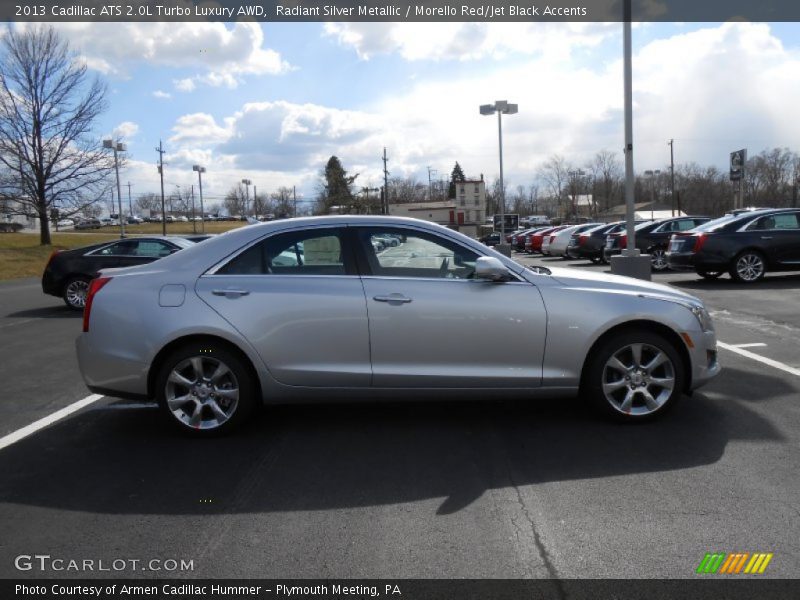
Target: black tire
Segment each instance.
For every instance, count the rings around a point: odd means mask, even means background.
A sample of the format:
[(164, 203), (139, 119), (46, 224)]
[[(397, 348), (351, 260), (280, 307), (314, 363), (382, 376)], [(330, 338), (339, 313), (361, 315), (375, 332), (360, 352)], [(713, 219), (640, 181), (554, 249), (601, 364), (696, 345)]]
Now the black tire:
[(766, 262), (764, 256), (759, 251), (753, 250), (745, 250), (737, 255), (732, 262), (729, 271), (732, 278), (736, 281), (743, 283), (753, 283), (762, 279), (766, 272)]
[(73, 276), (65, 284), (62, 294), (62, 298), (67, 306), (72, 310), (83, 311), (85, 304), (89, 286), (91, 279), (83, 276)]
[(590, 260), (592, 264), (601, 264), (603, 261), (603, 259), (598, 257), (593, 257), (588, 260)]
[[(207, 344), (192, 343), (184, 346), (169, 354), (161, 363), (156, 381), (156, 396), (162, 411), (167, 419), (180, 430), (195, 437), (207, 437), (227, 434), (246, 422), (258, 406), (257, 387), (250, 368), (238, 354), (211, 342)], [(219, 365), (223, 365), (228, 370), (216, 377)], [(199, 361), (202, 377), (196, 377), (196, 362)], [(169, 380), (173, 371), (188, 383), (179, 382), (179, 377)]]
[[(685, 374), (683, 361), (673, 343), (660, 335), (649, 331), (637, 331), (629, 330), (609, 337), (593, 350), (584, 368), (581, 389), (581, 393), (595, 410), (608, 418), (625, 422), (642, 422), (657, 418), (669, 411), (681, 398), (685, 385)], [(659, 352), (668, 359), (651, 369), (646, 377), (632, 370), (624, 371), (608, 364), (615, 357), (625, 366), (636, 364), (630, 347), (641, 344), (640, 365), (647, 367)], [(670, 388), (660, 383), (650, 382), (652, 377), (661, 381), (673, 380)], [(625, 404), (630, 392), (631, 401), (626, 411)], [(608, 396), (603, 384), (608, 384)], [(644, 397), (648, 393), (652, 403)]]
[(709, 271), (697, 270), (697, 274), (703, 278), (709, 280), (714, 280), (719, 278), (723, 273), (723, 271)]
[(651, 257), (651, 266), (653, 271), (658, 272), (662, 272), (669, 269), (665, 248), (659, 247), (650, 249), (649, 253)]

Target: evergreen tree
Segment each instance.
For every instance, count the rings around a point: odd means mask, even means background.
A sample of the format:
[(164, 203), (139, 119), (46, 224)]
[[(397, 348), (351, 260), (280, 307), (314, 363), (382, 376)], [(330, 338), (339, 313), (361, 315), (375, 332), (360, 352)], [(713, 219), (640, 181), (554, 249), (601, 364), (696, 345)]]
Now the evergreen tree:
[(358, 174), (349, 177), (337, 156), (331, 156), (325, 167), (324, 175), (325, 181), (318, 202), (318, 212), (322, 214), (330, 214), (332, 207), (340, 207), (341, 212), (349, 213), (355, 205), (355, 200), (352, 191), (352, 186)]
[(463, 171), (461, 167), (458, 162), (456, 162), (452, 172), (449, 184), (448, 191), (448, 199), (455, 199), (456, 195), (456, 182), (465, 182), (465, 176)]

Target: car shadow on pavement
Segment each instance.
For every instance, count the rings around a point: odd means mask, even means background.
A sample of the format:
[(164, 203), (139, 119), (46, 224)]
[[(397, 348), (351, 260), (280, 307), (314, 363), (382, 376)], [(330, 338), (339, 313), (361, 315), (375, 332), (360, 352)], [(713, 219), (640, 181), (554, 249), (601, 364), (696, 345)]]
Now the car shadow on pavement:
[(84, 312), (71, 309), (66, 306), (52, 306), (50, 307), (45, 307), (18, 311), (4, 315), (3, 318), (75, 318), (77, 319), (82, 318)]
[(105, 405), (77, 414), (0, 452), (0, 501), (10, 504), (109, 514), (229, 514), (338, 509), (443, 499), (436, 513), (442, 515), (458, 512), (491, 490), (551, 482), (691, 469), (719, 461), (731, 439), (781, 439), (781, 434), (749, 404), (748, 396), (713, 398), (697, 392), (660, 421), (631, 426), (605, 421), (588, 412), (580, 399), (552, 401), (409, 402), (396, 404), (328, 404), (269, 408), (235, 435), (198, 441), (177, 433), (151, 409), (112, 409)]

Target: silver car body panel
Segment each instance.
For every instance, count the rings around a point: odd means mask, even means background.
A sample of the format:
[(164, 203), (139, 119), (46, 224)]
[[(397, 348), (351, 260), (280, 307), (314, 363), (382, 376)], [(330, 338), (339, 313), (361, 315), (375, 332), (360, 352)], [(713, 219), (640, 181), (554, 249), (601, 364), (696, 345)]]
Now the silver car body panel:
[[(155, 357), (170, 343), (193, 335), (215, 336), (241, 349), (256, 371), (265, 402), (279, 402), (289, 398), (398, 396), (410, 390), (447, 395), (448, 390), (459, 397), (493, 393), (557, 396), (576, 392), (590, 347), (609, 329), (633, 320), (647, 320), (692, 337), (694, 348), (686, 348), (691, 360), (692, 388), (702, 385), (719, 371), (718, 364), (709, 365), (707, 352), (716, 350), (714, 332), (703, 332), (689, 306), (703, 306), (700, 300), (673, 287), (626, 278), (566, 269), (553, 269), (551, 274), (538, 273), (461, 234), (428, 222), (402, 218), (341, 216), (292, 219), (244, 227), (222, 234), (148, 265), (103, 271), (113, 279), (95, 296), (89, 332), (78, 336), (77, 347), (80, 368), (87, 385), (110, 395), (152, 396), (148, 381)], [(517, 275), (517, 281), (501, 283), (478, 280), (421, 279), (362, 276), (218, 276), (211, 271), (253, 243), (279, 232), (322, 226), (380, 226), (403, 227), (442, 236), (481, 255), (495, 257)], [(165, 286), (185, 286), (186, 293), (181, 306), (159, 306), (160, 291)], [(215, 289), (247, 285), (249, 295), (232, 298), (213, 294)], [(375, 302), (374, 297), (397, 293), (412, 299), (409, 303)]]

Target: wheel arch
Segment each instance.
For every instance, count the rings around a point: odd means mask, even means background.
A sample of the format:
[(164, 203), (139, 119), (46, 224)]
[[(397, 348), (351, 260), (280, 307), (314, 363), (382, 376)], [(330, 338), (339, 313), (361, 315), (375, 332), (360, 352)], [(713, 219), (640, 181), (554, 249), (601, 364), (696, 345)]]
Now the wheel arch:
[(251, 376), (258, 395), (259, 402), (263, 404), (263, 386), (260, 376), (248, 354), (234, 343), (219, 336), (208, 334), (190, 334), (176, 338), (161, 348), (152, 360), (147, 379), (147, 394), (151, 399), (156, 397), (155, 383), (164, 360), (170, 353), (183, 346), (191, 344), (214, 344), (222, 347), (238, 356), (248, 370)]
[(660, 322), (641, 319), (621, 323), (611, 327), (600, 335), (591, 346), (585, 356), (581, 369), (580, 389), (585, 388), (585, 379), (587, 375), (589, 362), (598, 348), (610, 338), (625, 332), (646, 330), (660, 335), (672, 343), (681, 359), (684, 369), (685, 381), (684, 392), (691, 391), (692, 376), (691, 359), (685, 343), (679, 334), (668, 326)]

